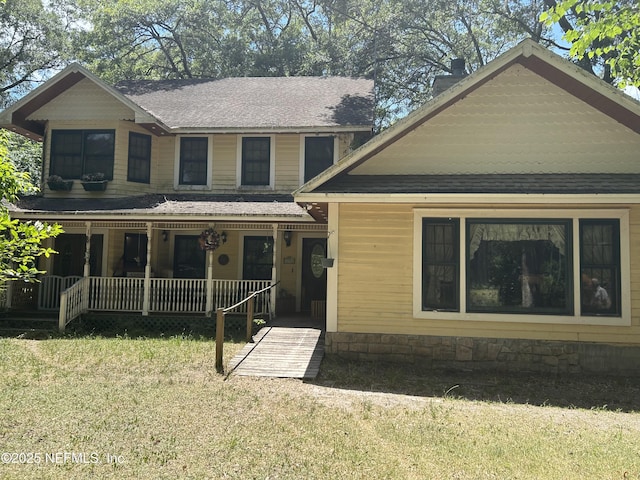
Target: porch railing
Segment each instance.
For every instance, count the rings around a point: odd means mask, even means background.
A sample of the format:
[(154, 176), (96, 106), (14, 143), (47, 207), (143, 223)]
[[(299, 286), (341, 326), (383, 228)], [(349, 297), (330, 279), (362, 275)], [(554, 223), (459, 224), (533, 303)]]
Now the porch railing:
[(41, 278), (41, 279), (38, 291), (38, 310), (58, 310), (60, 307), (60, 297), (62, 292), (70, 287), (81, 279), (81, 276), (71, 276), (65, 277), (52, 275), (48, 275)]
[[(86, 311), (143, 312), (145, 282), (143, 278), (112, 277), (79, 277), (78, 281), (61, 293), (59, 302), (61, 331), (72, 320)], [(181, 313), (206, 314), (207, 296), (207, 279), (184, 279), (152, 278), (150, 282), (150, 294), (149, 313)], [(272, 311), (268, 287), (272, 286), (270, 280), (229, 280), (213, 279), (211, 295), (214, 310), (224, 305), (234, 305), (254, 292), (262, 292), (255, 296), (255, 311), (269, 315)], [(46, 309), (53, 309), (54, 302), (52, 298), (56, 289), (62, 289), (65, 282), (55, 278), (47, 283), (47, 293), (42, 296)], [(247, 303), (242, 303), (235, 311), (239, 313), (247, 313)]]
[(94, 311), (117, 311), (130, 312), (143, 311), (144, 278), (108, 277), (89, 277), (90, 281), (89, 294), (89, 310)]
[(81, 278), (77, 282), (62, 292), (60, 296), (59, 329), (62, 333), (65, 329), (67, 324), (87, 311), (88, 305), (88, 301), (87, 288), (89, 284), (89, 278)]

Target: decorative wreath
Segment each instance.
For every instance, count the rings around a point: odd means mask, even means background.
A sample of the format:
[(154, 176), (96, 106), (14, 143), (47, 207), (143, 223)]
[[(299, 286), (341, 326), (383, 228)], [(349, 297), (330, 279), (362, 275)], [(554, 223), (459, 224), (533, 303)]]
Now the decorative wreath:
[(201, 233), (199, 239), (199, 244), (201, 249), (207, 251), (211, 251), (215, 250), (219, 247), (221, 243), (220, 236), (216, 231), (210, 228)]

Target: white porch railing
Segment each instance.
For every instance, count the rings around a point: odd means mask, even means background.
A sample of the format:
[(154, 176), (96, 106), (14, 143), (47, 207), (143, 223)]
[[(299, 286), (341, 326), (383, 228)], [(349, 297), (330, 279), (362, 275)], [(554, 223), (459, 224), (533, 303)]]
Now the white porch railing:
[[(225, 308), (235, 304), (245, 298), (251, 293), (262, 290), (271, 285), (271, 280), (214, 280), (214, 310), (218, 308)], [(256, 296), (255, 311), (262, 313), (270, 313), (270, 295), (268, 291)], [(236, 312), (241, 313), (246, 313), (247, 309), (246, 303), (237, 308)]]
[(149, 310), (152, 312), (172, 312), (195, 313), (205, 313), (206, 303), (206, 280), (200, 279), (175, 279), (151, 278), (150, 305)]
[[(264, 289), (272, 285), (270, 280), (212, 280), (212, 292), (207, 292), (207, 279), (180, 279), (152, 278), (150, 282), (150, 298), (149, 313), (195, 313), (206, 314), (207, 294), (211, 295), (214, 310), (236, 304), (250, 294)], [(81, 279), (61, 293), (59, 305), (60, 309), (60, 329), (63, 330), (69, 322), (81, 314), (88, 311), (143, 312), (144, 288), (144, 278), (110, 277), (90, 277)], [(270, 314), (271, 310), (269, 290), (256, 296), (255, 311)], [(238, 313), (246, 313), (248, 304), (244, 303), (234, 311)], [(52, 280), (51, 285), (63, 285), (57, 280)], [(47, 293), (45, 299), (53, 293)]]
[(89, 277), (90, 281), (89, 294), (89, 305), (88, 309), (92, 311), (115, 311), (130, 312), (143, 311), (144, 278), (108, 277)]
[(87, 287), (89, 283), (89, 278), (81, 278), (81, 279), (61, 293), (60, 298), (59, 325), (59, 331), (64, 331), (68, 323), (87, 311), (88, 304)]
[(70, 276), (66, 277), (52, 275), (42, 277), (38, 290), (38, 310), (58, 310), (60, 307), (60, 303), (61, 293), (70, 287), (83, 277), (77, 276)]

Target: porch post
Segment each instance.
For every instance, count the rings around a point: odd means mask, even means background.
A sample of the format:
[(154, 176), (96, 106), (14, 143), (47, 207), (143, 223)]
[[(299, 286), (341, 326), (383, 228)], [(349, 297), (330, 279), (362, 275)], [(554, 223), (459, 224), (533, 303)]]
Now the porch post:
[(209, 314), (213, 309), (213, 266), (214, 250), (207, 250), (207, 269), (206, 292), (206, 301), (205, 314)]
[(86, 223), (86, 235), (85, 256), (85, 260), (83, 274), (85, 278), (90, 276), (90, 261), (91, 241), (91, 237), (92, 233), (91, 230), (92, 224), (90, 221)]
[(147, 256), (145, 270), (144, 286), (143, 301), (143, 307), (142, 316), (148, 316), (149, 312), (150, 302), (150, 293), (151, 265), (151, 258), (152, 254), (151, 250), (152, 240), (152, 223), (148, 222), (147, 225)]
[[(277, 269), (278, 247), (278, 224), (274, 222), (273, 226), (273, 249), (272, 270), (272, 274), (271, 281), (274, 285), (277, 281)], [(271, 308), (269, 312), (270, 319), (273, 316), (276, 310), (276, 290), (277, 289), (273, 288), (269, 291), (270, 295), (270, 302)]]

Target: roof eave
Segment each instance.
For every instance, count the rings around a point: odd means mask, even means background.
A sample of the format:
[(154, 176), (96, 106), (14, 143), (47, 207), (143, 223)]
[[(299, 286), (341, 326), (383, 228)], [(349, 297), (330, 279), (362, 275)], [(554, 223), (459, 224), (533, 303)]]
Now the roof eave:
[[(156, 134), (169, 133), (168, 127), (148, 112), (80, 65), (75, 62), (64, 69), (9, 107), (0, 113), (0, 127), (5, 128), (29, 137), (35, 136), (41, 141), (46, 127), (40, 122), (27, 120), (28, 116), (59, 95), (75, 85), (81, 80), (86, 78), (90, 80), (100, 88), (132, 110), (135, 115), (135, 121)], [(151, 125), (156, 126), (157, 133), (151, 129)]]

